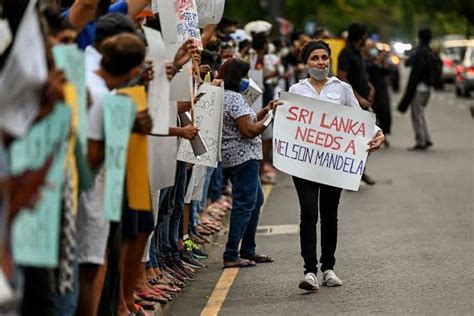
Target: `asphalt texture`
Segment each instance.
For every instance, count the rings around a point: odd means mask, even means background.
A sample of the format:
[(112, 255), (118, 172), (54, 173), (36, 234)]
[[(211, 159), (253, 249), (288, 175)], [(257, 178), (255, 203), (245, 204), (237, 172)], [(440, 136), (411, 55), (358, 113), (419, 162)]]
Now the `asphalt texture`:
[[(339, 314), (362, 315), (372, 314), (389, 315), (474, 315), (474, 127), (469, 107), (474, 104), (474, 99), (455, 98), (452, 86), (445, 91), (433, 93), (426, 112), (427, 122), (434, 144), (433, 148), (424, 152), (408, 152), (405, 148), (415, 144), (409, 113), (402, 115), (393, 110), (393, 131), (389, 138), (391, 148), (383, 148), (370, 157), (367, 173), (378, 182), (375, 186), (362, 185), (359, 192), (343, 192), (339, 212), (339, 234), (335, 271), (344, 283), (342, 287), (334, 288), (322, 287), (318, 293), (305, 294), (297, 287), (303, 271), (297, 230), (289, 229), (286, 234), (264, 234), (258, 236), (258, 251), (272, 256), (276, 262), (240, 270), (220, 311), (220, 315), (318, 315)], [(166, 311), (167, 315), (199, 315), (222, 272), (222, 257), (224, 237), (211, 250), (208, 268), (200, 272), (195, 279)], [(290, 176), (280, 174), (261, 216), (260, 225), (277, 228), (281, 225), (296, 225), (300, 222), (297, 197)], [(391, 100), (394, 108), (400, 95), (395, 94)], [(318, 274), (320, 284), (323, 275)]]

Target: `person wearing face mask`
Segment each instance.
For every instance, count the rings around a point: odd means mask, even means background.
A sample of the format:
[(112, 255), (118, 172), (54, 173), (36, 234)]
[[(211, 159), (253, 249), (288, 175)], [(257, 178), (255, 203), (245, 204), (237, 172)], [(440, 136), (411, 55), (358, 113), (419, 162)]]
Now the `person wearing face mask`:
[[(316, 250), (316, 227), (318, 219), (318, 205), (321, 218), (321, 245), (322, 253), (320, 259), (323, 276), (323, 285), (330, 286), (339, 286), (343, 284), (334, 272), (335, 258), (335, 253), (337, 241), (338, 206), (342, 189), (302, 179), (294, 176), (293, 181), (297, 192), (301, 211), (300, 233), (301, 253), (304, 260), (304, 278), (299, 284), (299, 288), (309, 291), (315, 291), (319, 290), (317, 275), (318, 269), (318, 262)], [(328, 77), (329, 72), (331, 51), (327, 43), (313, 40), (304, 45), (301, 51), (301, 59), (305, 64), (309, 77), (291, 86), (288, 92), (329, 102), (337, 106), (347, 106), (362, 110), (355, 96), (351, 86), (335, 77)], [(376, 126), (373, 133), (374, 137), (369, 144), (369, 151), (376, 151), (384, 141), (384, 136), (381, 130)]]
[(221, 154), (224, 172), (230, 179), (232, 183), (232, 193), (233, 201), (228, 239), (223, 257), (224, 261), (224, 268), (255, 266), (256, 263), (273, 262), (270, 257), (256, 253), (256, 246), (255, 237), (259, 219), (260, 209), (263, 203), (263, 194), (259, 176), (260, 160), (262, 160), (262, 144), (261, 135), (270, 123), (267, 116), (274, 108), (282, 103), (275, 100), (269, 102), (267, 106), (257, 113), (246, 102), (242, 94), (249, 87), (248, 74), (250, 67), (249, 63), (239, 59), (234, 58), (227, 61), (220, 69), (218, 79), (224, 79), (224, 107)]

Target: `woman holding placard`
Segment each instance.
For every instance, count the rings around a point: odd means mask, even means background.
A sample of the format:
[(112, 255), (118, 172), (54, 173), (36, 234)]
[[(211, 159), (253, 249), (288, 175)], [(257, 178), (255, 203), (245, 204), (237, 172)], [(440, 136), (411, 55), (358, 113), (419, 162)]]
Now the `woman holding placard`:
[(273, 262), (270, 257), (256, 253), (255, 235), (259, 219), (260, 209), (263, 203), (263, 194), (259, 176), (260, 161), (262, 157), (262, 146), (261, 135), (271, 121), (273, 108), (283, 103), (276, 100), (272, 101), (264, 108), (257, 113), (249, 106), (242, 93), (249, 88), (248, 72), (250, 68), (249, 64), (243, 60), (232, 58), (221, 67), (218, 79), (224, 79), (224, 109), (221, 153), (224, 172), (230, 179), (232, 183), (232, 192), (233, 202), (228, 239), (224, 255), (224, 268), (255, 266), (256, 263)]
[[(293, 176), (293, 181), (298, 195), (301, 211), (300, 234), (301, 252), (304, 262), (305, 277), (299, 284), (299, 288), (310, 291), (320, 290), (317, 279), (318, 265), (316, 250), (316, 226), (318, 219), (318, 205), (321, 218), (321, 245), (322, 253), (320, 259), (323, 276), (323, 285), (330, 286), (339, 286), (343, 284), (334, 272), (335, 258), (335, 253), (337, 241), (338, 206), (342, 189), (303, 179)], [(292, 93), (354, 108), (361, 109), (350, 85), (334, 77), (328, 77), (330, 64), (331, 49), (327, 43), (313, 40), (305, 44), (301, 51), (301, 58), (305, 64), (309, 77), (290, 87), (289, 92)], [(374, 132), (374, 138), (369, 143), (369, 152), (379, 149), (385, 138), (381, 130), (376, 126)]]

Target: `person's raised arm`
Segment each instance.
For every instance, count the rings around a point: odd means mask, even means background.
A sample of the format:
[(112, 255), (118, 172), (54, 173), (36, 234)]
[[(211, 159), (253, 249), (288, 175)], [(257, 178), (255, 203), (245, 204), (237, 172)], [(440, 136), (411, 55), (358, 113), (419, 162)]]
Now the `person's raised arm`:
[(76, 0), (73, 4), (70, 9), (69, 16), (69, 21), (76, 27), (76, 31), (80, 33), (89, 22), (95, 18), (96, 13), (99, 0)]
[(136, 15), (142, 11), (149, 5), (151, 1), (149, 0), (127, 0), (128, 8), (128, 16), (133, 19)]
[(206, 47), (208, 42), (209, 42), (213, 35), (217, 27), (217, 25), (215, 24), (209, 24), (204, 27), (203, 32), (201, 38), (201, 42), (202, 40), (203, 47)]

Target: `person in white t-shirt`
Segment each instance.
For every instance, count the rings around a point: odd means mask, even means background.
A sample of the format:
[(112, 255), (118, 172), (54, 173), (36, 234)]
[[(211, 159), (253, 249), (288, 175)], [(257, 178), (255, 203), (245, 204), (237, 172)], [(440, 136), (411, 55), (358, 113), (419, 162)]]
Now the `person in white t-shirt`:
[[(304, 260), (304, 278), (299, 284), (299, 288), (309, 291), (319, 290), (317, 277), (318, 267), (318, 261), (316, 251), (316, 228), (318, 220), (318, 205), (321, 218), (321, 246), (322, 252), (320, 260), (323, 274), (323, 285), (330, 286), (339, 286), (343, 284), (334, 272), (335, 258), (335, 253), (337, 241), (338, 206), (342, 189), (302, 179), (294, 176), (293, 181), (298, 195), (301, 212), (300, 233), (301, 252)], [(288, 92), (334, 103), (337, 106), (347, 106), (362, 110), (350, 85), (334, 77), (328, 78), (331, 52), (328, 43), (313, 40), (305, 44), (301, 52), (301, 58), (305, 64), (309, 77), (291, 86)], [(373, 139), (369, 144), (368, 151), (372, 152), (380, 148), (385, 138), (379, 127), (375, 126)]]
[[(109, 223), (104, 217), (103, 211), (104, 195), (104, 170), (103, 166), (105, 154), (105, 138), (103, 122), (103, 98), (112, 90), (123, 86), (139, 75), (141, 72), (146, 50), (143, 40), (136, 35), (125, 33), (111, 37), (104, 41), (101, 47), (102, 57), (99, 69), (90, 73), (86, 81), (91, 95), (92, 105), (89, 110), (88, 139), (88, 161), (91, 169), (97, 173), (93, 188), (81, 194), (77, 223), (78, 249), (78, 259), (80, 266), (80, 296), (77, 315), (96, 315), (105, 273), (101, 273), (105, 267), (104, 260), (109, 230)], [(135, 123), (137, 127), (144, 130), (151, 129), (151, 117), (137, 117)]]

